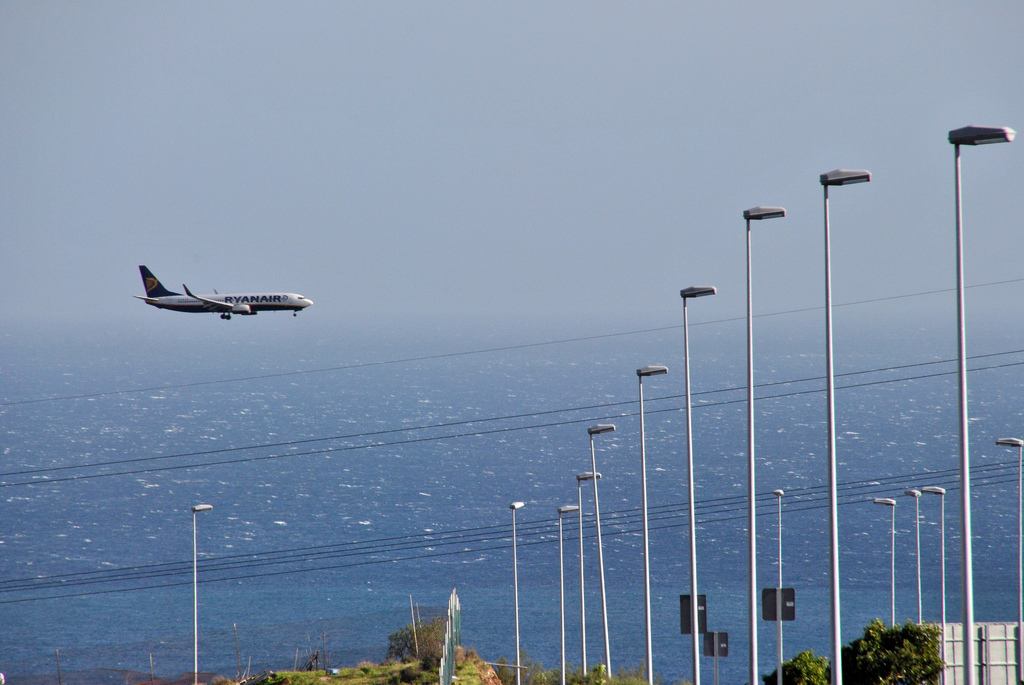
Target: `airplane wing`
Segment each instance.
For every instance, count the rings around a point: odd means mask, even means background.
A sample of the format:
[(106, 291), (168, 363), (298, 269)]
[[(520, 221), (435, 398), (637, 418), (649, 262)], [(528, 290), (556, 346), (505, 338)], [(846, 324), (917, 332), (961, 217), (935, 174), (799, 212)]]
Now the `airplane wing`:
[(194, 294), (189, 290), (187, 286), (183, 284), (183, 287), (187, 295), (203, 303), (205, 307), (211, 311), (218, 312), (232, 312), (233, 306), (224, 302), (217, 301), (201, 297)]

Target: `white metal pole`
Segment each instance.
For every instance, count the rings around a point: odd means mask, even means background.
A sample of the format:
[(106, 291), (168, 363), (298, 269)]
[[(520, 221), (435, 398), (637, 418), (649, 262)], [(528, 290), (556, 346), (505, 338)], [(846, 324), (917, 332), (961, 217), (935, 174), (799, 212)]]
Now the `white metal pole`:
[(783, 645), (782, 609), (783, 605), (782, 592), (783, 585), (782, 560), (782, 498), (784, 491), (776, 489), (773, 493), (777, 496), (778, 506), (778, 583), (776, 597), (777, 646), (777, 685), (783, 685), (783, 664), (784, 658)]
[(835, 433), (833, 345), (832, 340), (832, 308), (829, 217), (829, 185), (823, 185), (824, 193), (825, 294), (826, 304), (826, 382), (827, 398), (829, 514), (831, 649), (831, 663), (832, 685), (842, 685), (842, 659), (838, 533), (836, 440)]
[(560, 646), (561, 658), (560, 685), (566, 685), (566, 665), (565, 642), (565, 622), (564, 599), (564, 576), (563, 553), (563, 539), (562, 512), (560, 508), (558, 512), (559, 544), (559, 563), (560, 585), (560, 619), (561, 633)]
[(691, 392), (690, 391), (687, 307), (687, 299), (683, 297), (684, 341), (684, 375), (686, 398), (687, 467), (688, 475), (689, 543), (690, 587), (690, 619), (692, 631), (692, 685), (700, 685), (700, 659), (699, 638), (697, 573), (696, 550), (694, 469), (692, 447)]
[(757, 684), (758, 680), (757, 592), (756, 557), (755, 465), (754, 438), (754, 389), (753, 364), (751, 246), (750, 218), (746, 219), (747, 246), (747, 408), (748, 476), (748, 608), (749, 659), (748, 682)]
[(193, 506), (191, 510), (193, 514), (193, 583), (194, 615), (194, 659), (193, 670), (194, 676), (193, 685), (198, 685), (198, 605), (197, 582), (197, 550), (196, 515), (201, 512), (213, 510), (212, 505), (206, 504), (199, 504)]
[(669, 372), (666, 366), (646, 366), (636, 371), (638, 377), (639, 395), (641, 466), (642, 505), (644, 580), (645, 600), (646, 663), (645, 663), (648, 685), (654, 685), (651, 617), (649, 545), (648, 508), (646, 474), (643, 387), (642, 380), (644, 376), (661, 375)]
[[(944, 503), (945, 489), (937, 486), (926, 486), (921, 488), (921, 492), (940, 496), (940, 530), (941, 572), (941, 655), (943, 662), (947, 662), (946, 637), (946, 603), (945, 564), (945, 526)], [(945, 666), (942, 675), (942, 682), (945, 683)]]
[(639, 390), (641, 465), (643, 550), (644, 580), (645, 622), (646, 648), (645, 662), (648, 685), (653, 685), (653, 664), (651, 622), (649, 546), (647, 494), (646, 475), (642, 376), (638, 373)]
[(895, 627), (896, 623), (895, 604), (895, 507), (893, 505), (891, 515), (891, 618), (890, 625)]
[(916, 564), (917, 596), (917, 624), (922, 624), (922, 597), (921, 574), (920, 520), (919, 501), (923, 491), (915, 488), (904, 490), (904, 494), (914, 498), (915, 504), (915, 530)]
[[(944, 503), (944, 492), (940, 497), (940, 516), (942, 520), (940, 529), (941, 537), (941, 593), (942, 597), (941, 606), (942, 638), (942, 656), (944, 663), (947, 659), (946, 646), (946, 625), (947, 621), (946, 610), (946, 565), (945, 542), (944, 530), (945, 526)], [(945, 669), (944, 667), (942, 683), (945, 683)]]
[(595, 519), (597, 539), (600, 576), (603, 630), (606, 674), (611, 678), (610, 645), (607, 609), (605, 580), (599, 504), (598, 495), (598, 483), (593, 434), (589, 434), (592, 460), (592, 473), (596, 474), (593, 480), (593, 486), (595, 509)]
[(194, 685), (198, 684), (198, 606), (197, 583), (197, 544), (196, 521), (197, 510), (193, 509), (193, 567), (194, 611)]
[(920, 539), (920, 524), (919, 501), (919, 494), (915, 498), (915, 525), (916, 545), (917, 579), (917, 596), (918, 624), (922, 624), (922, 602), (921, 579), (921, 562)]
[(963, 266), (960, 145), (955, 143), (956, 250), (957, 286), (959, 435), (961, 495), (961, 522), (962, 528), (961, 545), (962, 603), (964, 681), (966, 685), (976, 685), (976, 669), (973, 645), (974, 639), (972, 535), (970, 501), (970, 478), (968, 401), (967, 392), (965, 333), (965, 308)]
[[(580, 598), (581, 634), (581, 656), (582, 672), (585, 676), (587, 672), (586, 641), (585, 594), (584, 589), (584, 557), (582, 509), (582, 481), (577, 478), (578, 492), (578, 500), (579, 508), (578, 513), (579, 559)], [(596, 473), (594, 477), (596, 481)]]
[(1016, 654), (1018, 681), (1020, 681), (1024, 672), (1024, 628), (1024, 527), (1024, 474), (1024, 440), (1017, 438), (1001, 438), (996, 440), (996, 446), (1018, 447), (1018, 561), (1017, 565), (1018, 575), (1018, 603), (1017, 650)]
[(520, 649), (519, 613), (518, 590), (517, 556), (516, 535), (516, 508), (515, 503), (511, 504), (513, 524), (513, 551), (514, 573), (515, 636), (516, 646), (516, 685), (520, 685), (521, 681), (520, 675), (521, 671)]

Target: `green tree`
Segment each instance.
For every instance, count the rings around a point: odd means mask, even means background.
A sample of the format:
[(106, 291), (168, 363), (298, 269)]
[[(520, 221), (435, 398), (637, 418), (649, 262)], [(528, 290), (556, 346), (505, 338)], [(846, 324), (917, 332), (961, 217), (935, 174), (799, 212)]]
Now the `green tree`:
[(936, 684), (944, 668), (944, 664), (940, 656), (940, 632), (937, 626), (930, 624), (916, 624), (909, 621), (901, 626), (888, 627), (881, 621), (877, 619), (866, 627), (863, 636), (843, 648), (843, 678), (845, 685), (909, 685)]
[(522, 652), (521, 661), (524, 668), (521, 682), (525, 685), (557, 685), (560, 681), (560, 669), (547, 670), (542, 663), (531, 658), (525, 652)]
[[(817, 656), (811, 651), (805, 651), (798, 654), (782, 665), (784, 685), (829, 685), (830, 679), (830, 671), (828, 659), (822, 656)], [(777, 685), (777, 670), (770, 674), (761, 676), (765, 685)]]
[(506, 665), (508, 662), (504, 656), (500, 656), (497, 660), (498, 667), (495, 670), (496, 675), (501, 681), (503, 685), (511, 685), (515, 682), (514, 669)]
[(413, 629), (413, 624), (409, 624), (389, 636), (386, 658), (395, 661), (411, 661), (419, 659), (424, 669), (438, 669), (441, 660), (446, 622), (446, 617), (440, 615), (429, 622), (420, 622), (416, 624), (415, 635)]

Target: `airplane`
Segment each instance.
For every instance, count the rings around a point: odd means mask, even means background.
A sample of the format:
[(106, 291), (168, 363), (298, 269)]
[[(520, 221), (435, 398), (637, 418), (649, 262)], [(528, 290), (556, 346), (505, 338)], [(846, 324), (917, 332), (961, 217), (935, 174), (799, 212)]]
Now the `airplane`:
[(144, 264), (139, 266), (147, 296), (132, 295), (154, 307), (175, 311), (195, 313), (219, 313), (222, 319), (230, 320), (233, 314), (245, 316), (255, 315), (260, 311), (292, 311), (294, 316), (301, 310), (313, 304), (313, 301), (295, 293), (261, 293), (227, 294), (195, 295), (184, 284), (185, 295), (167, 290)]

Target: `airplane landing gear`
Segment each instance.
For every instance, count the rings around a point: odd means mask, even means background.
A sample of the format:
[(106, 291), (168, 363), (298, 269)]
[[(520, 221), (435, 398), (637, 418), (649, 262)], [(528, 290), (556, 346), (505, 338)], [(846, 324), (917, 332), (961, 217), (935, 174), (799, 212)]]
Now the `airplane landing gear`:
[(225, 320), (229, 320), (231, 319), (231, 315), (229, 314), (221, 314), (220, 317), (221, 318)]
[(293, 311), (293, 317), (296, 317), (297, 315), (297, 311)]

